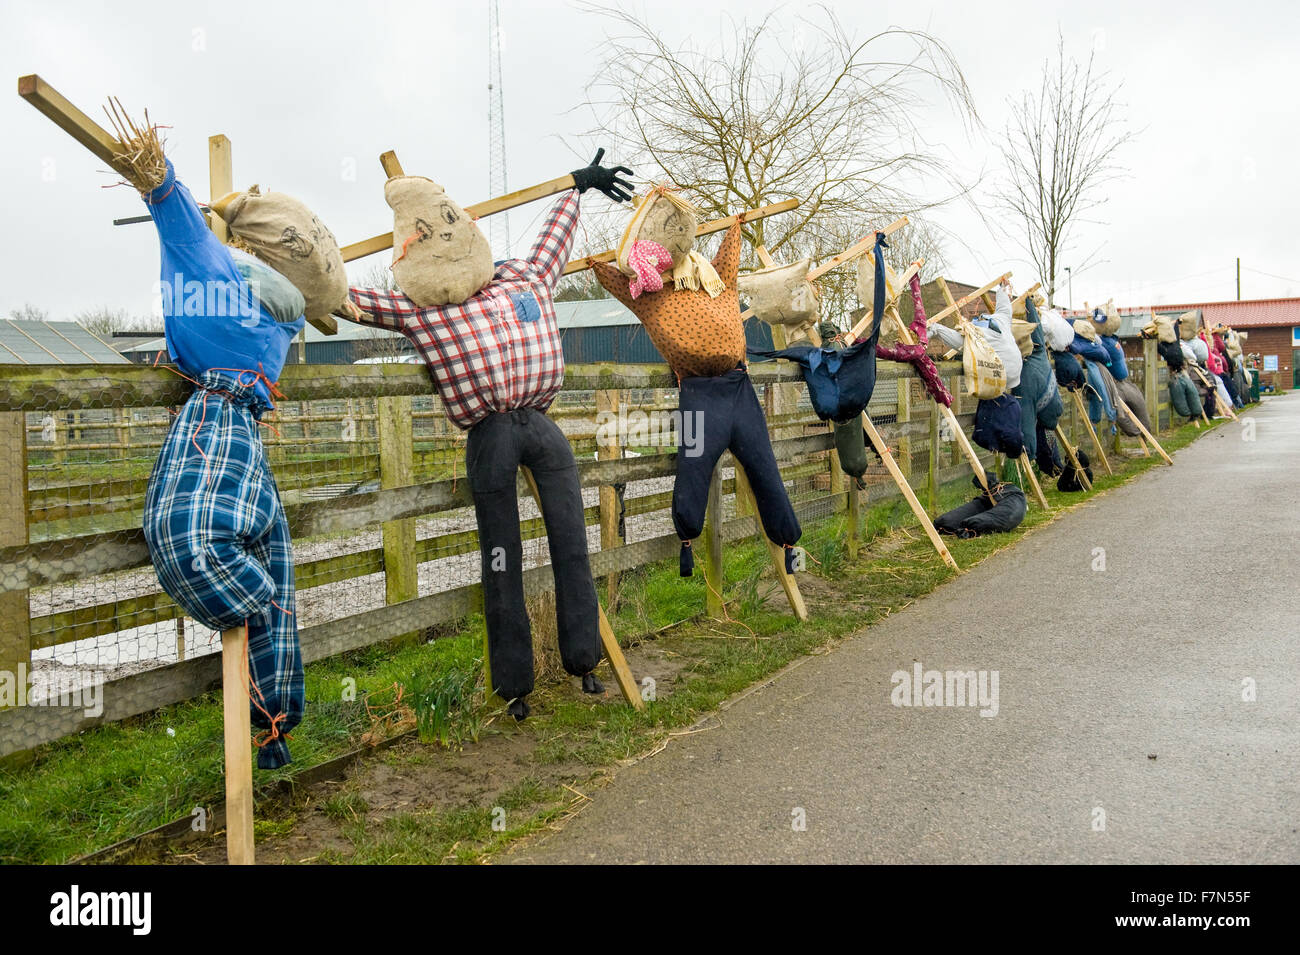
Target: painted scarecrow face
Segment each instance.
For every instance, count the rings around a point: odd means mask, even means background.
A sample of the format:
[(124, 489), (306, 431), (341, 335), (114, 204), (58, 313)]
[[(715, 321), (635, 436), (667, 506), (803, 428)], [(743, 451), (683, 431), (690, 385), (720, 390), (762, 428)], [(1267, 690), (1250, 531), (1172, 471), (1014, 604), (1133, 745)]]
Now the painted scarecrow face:
[(656, 203), (647, 213), (640, 235), (644, 239), (652, 239), (665, 247), (671, 255), (674, 265), (678, 265), (693, 250), (696, 224), (690, 215), (671, 203), (662, 201)]
[(413, 302), (422, 307), (462, 303), (486, 286), (494, 273), (491, 249), (482, 232), (464, 210), (445, 193), (441, 186), (424, 177), (394, 177), (385, 186), (385, 198), (394, 211), (394, 259), (392, 268), (397, 285)]

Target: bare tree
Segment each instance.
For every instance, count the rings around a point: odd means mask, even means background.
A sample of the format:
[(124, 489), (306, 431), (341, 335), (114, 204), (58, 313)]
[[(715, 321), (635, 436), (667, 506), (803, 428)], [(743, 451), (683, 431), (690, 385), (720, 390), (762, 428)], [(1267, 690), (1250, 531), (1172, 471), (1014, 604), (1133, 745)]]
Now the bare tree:
[(11, 309), (9, 317), (12, 320), (29, 321), (46, 321), (50, 318), (48, 311), (35, 306), (30, 303), (26, 303), (19, 308)]
[[(1112, 86), (1106, 73), (1097, 71), (1094, 52), (1083, 66), (1066, 55), (1063, 38), (1058, 41), (1057, 60), (1045, 62), (1040, 90), (1026, 93), (1018, 104), (1014, 104), (1001, 150), (1008, 170), (997, 192), (998, 205), (1013, 219), (1012, 228), (1040, 274), (1049, 302), (1053, 303), (1063, 256), (1070, 248), (1072, 227), (1086, 220), (1087, 213), (1106, 202), (1102, 187), (1123, 175), (1123, 169), (1114, 162), (1114, 153), (1133, 137), (1124, 127), (1123, 106), (1117, 99), (1119, 85)], [(1073, 269), (1076, 273), (1095, 261), (1096, 250)]]
[(143, 327), (143, 323), (132, 317), (126, 309), (116, 309), (106, 306), (100, 306), (95, 308), (85, 310), (74, 316), (74, 321), (95, 335), (106, 340), (111, 338), (114, 332), (123, 331), (139, 327)]
[(797, 211), (744, 226), (750, 244), (764, 244), (780, 261), (815, 254), (898, 214), (930, 207), (907, 188), (924, 177), (938, 178), (957, 195), (964, 192), (938, 150), (924, 143), (915, 114), (935, 86), (967, 122), (975, 120), (974, 103), (952, 53), (940, 40), (921, 32), (893, 28), (860, 40), (848, 34), (830, 9), (817, 6), (815, 19), (783, 24), (770, 14), (755, 25), (734, 22), (721, 39), (671, 46), (658, 25), (618, 9), (591, 7), (614, 22), (605, 57), (588, 90), (597, 125), (591, 136), (613, 141), (611, 152), (644, 178), (672, 183), (710, 219), (795, 197), (802, 203)]

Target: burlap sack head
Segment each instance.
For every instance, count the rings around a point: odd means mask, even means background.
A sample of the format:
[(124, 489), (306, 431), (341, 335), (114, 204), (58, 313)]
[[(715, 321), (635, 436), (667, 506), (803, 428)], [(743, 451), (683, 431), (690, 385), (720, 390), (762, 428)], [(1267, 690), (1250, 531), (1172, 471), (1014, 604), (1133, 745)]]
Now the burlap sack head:
[[(872, 257), (865, 255), (858, 259), (857, 272), (857, 292), (860, 304), (868, 310), (872, 309), (875, 295), (875, 264)], [(886, 270), (886, 281), (885, 300), (887, 308), (899, 296), (899, 290), (894, 287), (890, 271)], [(875, 323), (868, 323), (868, 327), (864, 331), (862, 337), (868, 337), (873, 329)], [(951, 320), (944, 323), (951, 325)]]
[(1190, 310), (1183, 313), (1179, 316), (1181, 323), (1178, 330), (1181, 340), (1189, 341), (1196, 337), (1197, 328), (1199, 319), (1198, 314), (1196, 310)]
[(681, 266), (693, 250), (698, 222), (698, 214), (693, 206), (664, 186), (657, 186), (637, 201), (636, 209), (616, 249), (616, 266), (626, 275), (633, 276), (637, 273), (628, 262), (633, 242), (646, 241), (657, 243), (670, 253), (674, 268)]
[(1031, 322), (1013, 318), (1011, 325), (1012, 334), (1021, 354), (1022, 358), (1029, 357), (1033, 350), (1034, 344), (1032, 340), (1032, 334), (1037, 326)]
[(485, 287), (492, 279), (495, 269), (489, 244), (481, 231), (464, 209), (448, 196), (440, 185), (425, 177), (402, 176), (389, 179), (385, 186), (385, 199), (394, 212), (394, 253), (392, 270), (397, 287), (416, 305), (426, 307), (463, 303)]
[(812, 284), (807, 277), (811, 264), (810, 258), (792, 264), (764, 269), (739, 277), (739, 292), (757, 317), (768, 323), (795, 327), (816, 322), (819, 314), (818, 300)]
[(1142, 328), (1143, 337), (1156, 337), (1160, 342), (1172, 343), (1177, 340), (1172, 319), (1167, 316), (1159, 315), (1153, 315), (1151, 321)]
[(1105, 317), (1102, 322), (1095, 323), (1099, 332), (1104, 335), (1117, 335), (1121, 325), (1122, 319), (1111, 298), (1101, 309)]
[(1097, 342), (1098, 336), (1095, 324), (1089, 319), (1078, 319), (1073, 322), (1073, 327), (1076, 333), (1080, 336), (1091, 342)]
[(302, 202), (282, 193), (264, 193), (255, 185), (244, 192), (230, 194), (212, 204), (212, 208), (225, 222), (242, 247), (289, 280), (306, 300), (305, 316), (310, 321), (323, 320), (344, 303), (348, 294), (348, 281), (341, 252), (334, 236)]
[(640, 319), (653, 343), (677, 375), (684, 377), (711, 377), (724, 374), (735, 368), (745, 357), (746, 343), (739, 308), (737, 280), (741, 243), (741, 230), (738, 224), (729, 228), (712, 263), (724, 286), (716, 298), (704, 289), (680, 289), (667, 283), (662, 290), (644, 293), (633, 299), (629, 287), (630, 279), (614, 266), (600, 262), (593, 263), (593, 270), (601, 285)]

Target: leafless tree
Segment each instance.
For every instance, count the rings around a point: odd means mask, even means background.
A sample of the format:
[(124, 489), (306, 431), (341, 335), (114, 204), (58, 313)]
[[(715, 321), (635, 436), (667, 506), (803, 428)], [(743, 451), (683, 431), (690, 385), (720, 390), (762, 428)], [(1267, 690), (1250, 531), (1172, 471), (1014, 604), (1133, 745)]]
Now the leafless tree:
[(74, 316), (74, 321), (93, 334), (105, 340), (111, 339), (113, 333), (143, 327), (145, 322), (135, 318), (125, 309), (115, 309), (108, 306), (101, 306), (85, 310)]
[(866, 230), (896, 215), (930, 207), (908, 188), (924, 179), (939, 180), (955, 195), (965, 190), (951, 175), (943, 153), (924, 142), (915, 116), (935, 87), (967, 122), (974, 122), (976, 112), (962, 73), (948, 47), (928, 33), (892, 28), (862, 40), (850, 35), (830, 9), (819, 5), (812, 16), (792, 24), (769, 15), (755, 23), (729, 23), (716, 38), (673, 46), (659, 24), (615, 8), (589, 7), (612, 22), (605, 55), (588, 90), (597, 125), (591, 135), (611, 147), (611, 154), (636, 169), (639, 178), (672, 183), (710, 219), (795, 197), (802, 203), (796, 211), (744, 226), (750, 244), (764, 244), (779, 262), (839, 249), (845, 237), (861, 238)]
[(46, 321), (50, 318), (48, 311), (40, 308), (29, 303), (26, 303), (22, 306), (11, 310), (9, 316), (10, 320), (31, 321)]
[[(1134, 135), (1124, 125), (1123, 106), (1117, 98), (1120, 87), (1111, 83), (1107, 74), (1097, 69), (1094, 52), (1083, 65), (1067, 55), (1061, 38), (1055, 61), (1045, 62), (1040, 90), (1026, 92), (1019, 103), (1014, 103), (1002, 148), (1007, 174), (997, 190), (998, 204), (1011, 220), (1008, 226), (1030, 257), (1046, 287), (1047, 301), (1053, 302), (1063, 255), (1069, 250), (1074, 225), (1087, 221), (1087, 213), (1105, 203), (1104, 186), (1125, 174), (1113, 157)], [(1077, 273), (1095, 261), (1095, 250), (1072, 269)]]

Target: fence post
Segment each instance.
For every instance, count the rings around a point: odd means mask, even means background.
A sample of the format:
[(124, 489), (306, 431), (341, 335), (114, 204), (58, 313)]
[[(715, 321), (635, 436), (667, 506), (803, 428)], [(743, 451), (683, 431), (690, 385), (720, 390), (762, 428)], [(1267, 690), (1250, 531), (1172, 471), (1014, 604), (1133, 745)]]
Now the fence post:
[[(619, 509), (618, 494), (614, 486), (602, 484), (599, 489), (599, 506), (601, 533), (601, 550), (607, 550), (618, 546), (621, 542), (619, 531)], [(597, 444), (597, 460), (613, 460), (623, 457), (622, 436), (620, 430), (607, 428), (602, 432), (597, 421), (597, 435), (604, 434), (608, 438), (612, 432), (615, 440)], [(619, 390), (596, 390), (595, 395), (595, 405), (598, 417), (601, 413), (607, 413), (617, 418), (620, 400)], [(614, 611), (619, 579), (617, 572), (607, 575), (607, 605), (610, 612)]]
[(928, 463), (926, 485), (929, 511), (933, 514), (937, 509), (937, 474), (939, 466), (939, 450), (940, 436), (939, 423), (940, 415), (938, 402), (932, 399), (929, 404), (929, 432)]
[[(377, 398), (377, 407), (381, 489), (406, 486), (413, 483), (413, 443), (412, 400), (409, 396)], [(416, 519), (406, 519), (382, 524), (382, 543), (387, 605), (418, 597), (418, 565), (415, 552), (416, 540)], [(402, 640), (416, 640), (419, 635), (414, 632), (398, 636)]]
[(1153, 425), (1152, 431), (1157, 435), (1160, 431), (1159, 384), (1159, 374), (1157, 340), (1153, 338), (1143, 339), (1144, 390), (1144, 397)]
[[(26, 415), (22, 412), (0, 412), (0, 547), (28, 544), (28, 509), (26, 435)], [(11, 674), (16, 686), (30, 666), (30, 610), (27, 590), (0, 591), (0, 670)], [(24, 764), (30, 760), (30, 754), (17, 753), (0, 761), (4, 765)]]
[(698, 555), (702, 560), (706, 585), (706, 610), (709, 616), (722, 617), (723, 606), (722, 599), (723, 582), (722, 559), (722, 546), (721, 467), (715, 467), (710, 483), (707, 501), (705, 526), (700, 539), (702, 554)]
[(897, 398), (895, 420), (899, 427), (898, 446), (898, 454), (900, 469), (910, 484), (912, 473), (912, 440), (905, 427), (911, 420), (910, 377), (899, 377), (897, 381)]

